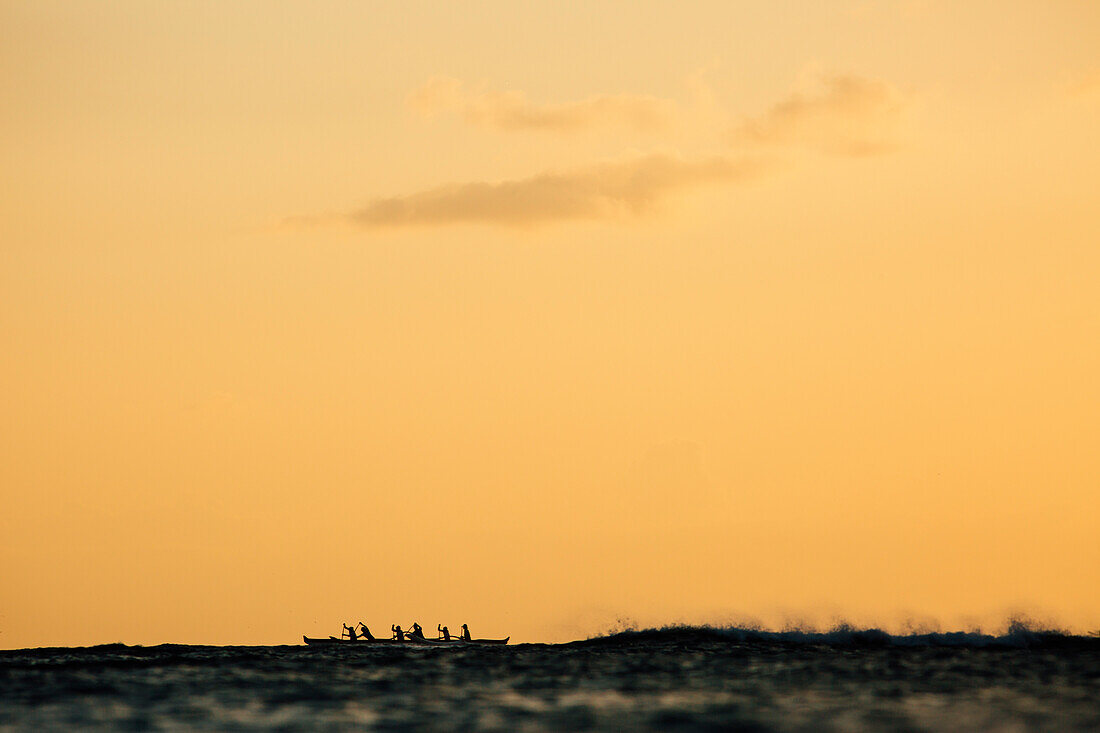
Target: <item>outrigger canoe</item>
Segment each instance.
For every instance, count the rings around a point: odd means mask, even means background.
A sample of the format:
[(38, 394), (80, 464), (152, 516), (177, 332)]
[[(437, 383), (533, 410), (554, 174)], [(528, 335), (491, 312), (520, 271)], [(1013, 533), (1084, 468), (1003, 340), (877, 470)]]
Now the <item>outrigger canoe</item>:
[(339, 638), (331, 636), (327, 638), (311, 638), (303, 635), (304, 644), (321, 646), (346, 644), (357, 645), (386, 644), (400, 644), (442, 646), (491, 645), (506, 645), (511, 637), (501, 639), (473, 639), (468, 641), (456, 638), (450, 640), (407, 637), (402, 641), (390, 638), (358, 639), (354, 641), (344, 638)]

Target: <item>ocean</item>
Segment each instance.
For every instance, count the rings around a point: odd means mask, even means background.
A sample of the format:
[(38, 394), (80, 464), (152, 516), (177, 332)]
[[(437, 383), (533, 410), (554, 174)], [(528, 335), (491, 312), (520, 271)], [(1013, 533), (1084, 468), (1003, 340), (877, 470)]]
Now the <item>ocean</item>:
[(1100, 731), (1100, 638), (1020, 630), (1001, 636), (959, 633), (894, 636), (879, 631), (771, 632), (743, 629), (676, 628), (622, 633), (572, 643), (450, 648), (385, 645), (226, 647), (176, 645), (30, 649), (0, 652), (0, 730), (294, 730), (617, 731), (622, 730), (741, 731)]

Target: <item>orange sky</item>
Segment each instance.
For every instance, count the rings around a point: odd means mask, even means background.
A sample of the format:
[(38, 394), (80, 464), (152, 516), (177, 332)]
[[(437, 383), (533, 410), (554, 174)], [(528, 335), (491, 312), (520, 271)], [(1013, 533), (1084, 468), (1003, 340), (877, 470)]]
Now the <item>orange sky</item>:
[(580, 638), (617, 622), (799, 622), (992, 628), (1019, 611), (1083, 632), (1100, 627), (1100, 11), (1096, 2), (760, 2), (430, 3), (0, 2), (0, 648), (109, 642), (290, 643), (362, 619), (376, 631), (415, 620), (525, 641)]

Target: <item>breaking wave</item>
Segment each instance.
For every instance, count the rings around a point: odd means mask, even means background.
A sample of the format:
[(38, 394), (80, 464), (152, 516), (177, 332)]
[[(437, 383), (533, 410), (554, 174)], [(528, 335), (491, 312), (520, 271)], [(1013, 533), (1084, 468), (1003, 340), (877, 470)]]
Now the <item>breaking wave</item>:
[(827, 630), (807, 629), (770, 630), (762, 628), (730, 626), (707, 626), (673, 625), (656, 628), (619, 630), (596, 636), (569, 645), (623, 646), (660, 644), (683, 645), (720, 642), (735, 643), (812, 646), (899, 647), (1000, 647), (1023, 648), (1041, 647), (1054, 648), (1079, 647), (1100, 650), (1100, 631), (1089, 635), (1074, 635), (1063, 630), (1037, 628), (1025, 622), (1012, 621), (1004, 633), (993, 634), (976, 631), (924, 632), (893, 634), (878, 628), (857, 628), (847, 624), (840, 624)]

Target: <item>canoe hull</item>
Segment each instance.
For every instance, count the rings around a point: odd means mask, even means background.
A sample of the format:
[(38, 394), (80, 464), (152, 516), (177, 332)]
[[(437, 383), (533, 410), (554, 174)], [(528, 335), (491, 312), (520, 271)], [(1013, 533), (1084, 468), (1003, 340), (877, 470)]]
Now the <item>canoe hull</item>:
[(312, 646), (361, 645), (390, 644), (402, 644), (432, 646), (455, 646), (504, 645), (508, 643), (510, 636), (503, 639), (476, 639), (469, 641), (457, 639), (448, 640), (436, 639), (423, 639), (407, 637), (403, 642), (393, 639), (358, 639), (354, 641), (334, 637), (324, 638), (311, 638), (303, 635), (304, 644)]

